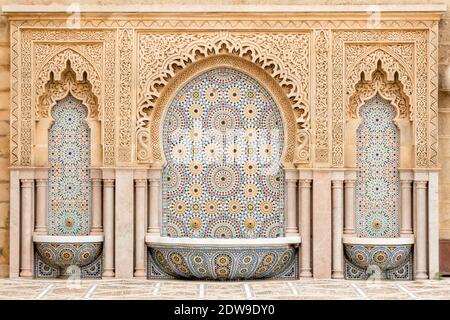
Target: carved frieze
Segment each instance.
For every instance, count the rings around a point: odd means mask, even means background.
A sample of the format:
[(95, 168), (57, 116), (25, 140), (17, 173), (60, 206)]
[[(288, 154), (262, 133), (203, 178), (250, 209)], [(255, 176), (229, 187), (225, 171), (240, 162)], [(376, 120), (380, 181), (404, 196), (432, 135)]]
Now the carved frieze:
[[(415, 167), (437, 167), (437, 22), (433, 20), (382, 20), (378, 29), (367, 29), (367, 22), (362, 20), (303, 19), (240, 19), (233, 17), (218, 19), (211, 15), (202, 19), (165, 17), (134, 19), (81, 19), (79, 29), (68, 29), (65, 19), (11, 19), (11, 166), (33, 166), (34, 122), (43, 116), (51, 102), (43, 98), (48, 90), (62, 90), (64, 81), (60, 78), (68, 60), (75, 75), (74, 83), (82, 83), (86, 78), (98, 100), (98, 115), (102, 122), (102, 140), (104, 166), (131, 164), (145, 166), (155, 161), (151, 148), (153, 142), (150, 131), (153, 109), (164, 88), (179, 70), (204, 58), (225, 53), (249, 60), (275, 79), (289, 100), (296, 119), (296, 138), (293, 163), (298, 166), (321, 166), (342, 167), (344, 163), (344, 123), (347, 116), (364, 97), (355, 95), (356, 91), (369, 93), (376, 86), (382, 85), (387, 95), (393, 95), (401, 86), (405, 96), (396, 102), (403, 116), (407, 114), (415, 128)], [(386, 80), (379, 83), (380, 73), (371, 79), (380, 61)], [(60, 87), (48, 87), (51, 73)]]
[(249, 60), (271, 74), (285, 91), (295, 113), (298, 128), (297, 145), (293, 162), (301, 164), (310, 162), (310, 134), (309, 79), (310, 63), (309, 59), (310, 37), (309, 33), (249, 33), (227, 32), (194, 32), (192, 33), (144, 33), (139, 35), (138, 80), (139, 85), (136, 118), (137, 162), (146, 162), (157, 161), (162, 159), (151, 159), (149, 132), (151, 113), (160, 92), (177, 71), (202, 58), (221, 53), (229, 53)]

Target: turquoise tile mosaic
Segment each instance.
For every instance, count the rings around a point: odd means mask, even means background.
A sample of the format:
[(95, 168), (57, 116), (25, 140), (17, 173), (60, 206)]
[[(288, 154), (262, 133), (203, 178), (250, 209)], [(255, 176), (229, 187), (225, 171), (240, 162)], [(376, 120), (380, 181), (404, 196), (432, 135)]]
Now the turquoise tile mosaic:
[(56, 103), (52, 110), (53, 124), (49, 131), (49, 154), (48, 158), (49, 166), (49, 200), (48, 229), (50, 235), (88, 235), (90, 230), (89, 205), (91, 194), (90, 175), (89, 171), (90, 161), (90, 135), (89, 128), (86, 122), (87, 110), (79, 101), (70, 95)]
[(400, 183), (399, 176), (399, 132), (393, 121), (397, 110), (387, 101), (377, 95), (361, 106), (360, 115), (362, 121), (357, 133), (357, 162), (358, 170), (356, 185), (356, 212), (357, 235), (361, 237), (382, 238), (399, 237), (399, 187)]
[(163, 173), (163, 217), (162, 232), (164, 236), (177, 237), (250, 238), (265, 237), (278, 237), (284, 235), (284, 174), (280, 165), (284, 136), (283, 121), (277, 106), (270, 94), (260, 83), (242, 72), (229, 68), (216, 68), (203, 73), (184, 85), (176, 94), (169, 107), (163, 123), (163, 144), (166, 163)]

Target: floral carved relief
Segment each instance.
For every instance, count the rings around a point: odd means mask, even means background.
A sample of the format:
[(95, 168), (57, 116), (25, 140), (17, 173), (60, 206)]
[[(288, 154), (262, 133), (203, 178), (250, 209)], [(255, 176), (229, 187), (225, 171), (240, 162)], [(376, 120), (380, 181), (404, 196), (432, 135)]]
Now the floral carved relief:
[[(94, 93), (99, 101), (97, 110), (104, 123), (104, 142), (103, 157), (105, 165), (112, 165), (115, 161), (115, 66), (115, 30), (79, 30), (35, 29), (20, 29), (16, 31), (16, 26), (11, 26), (15, 33), (12, 40), (13, 68), (17, 74), (13, 76), (13, 86), (11, 127), (14, 128), (11, 137), (11, 165), (33, 166), (32, 148), (33, 142), (34, 121), (39, 119), (42, 109), (38, 107), (39, 99), (44, 96), (46, 90), (57, 90), (56, 86), (52, 88), (46, 86), (52, 72), (56, 81), (61, 81), (60, 77), (69, 60), (75, 76), (75, 82), (85, 82), (85, 72)], [(77, 88), (72, 87), (72, 92), (80, 89), (79, 85)], [(20, 33), (20, 40), (18, 44), (15, 43)], [(20, 57), (17, 50), (20, 45)], [(17, 111), (12, 109), (18, 106)], [(20, 67), (16, 66), (16, 62)]]
[(331, 35), (329, 30), (320, 30), (315, 33), (315, 46), (316, 64), (315, 85), (316, 95), (315, 118), (315, 162), (320, 163), (328, 163), (329, 161), (330, 146), (329, 127), (329, 97), (328, 99), (329, 70), (328, 66), (330, 58), (330, 44), (329, 42)]
[(89, 117), (94, 118), (98, 118), (99, 114), (98, 100), (92, 89), (93, 86), (87, 78), (87, 73), (83, 73), (83, 80), (76, 80), (76, 74), (71, 67), (70, 59), (68, 60), (66, 69), (61, 73), (60, 80), (56, 80), (52, 71), (50, 74), (50, 79), (45, 85), (45, 90), (43, 94), (39, 96), (36, 111), (36, 119), (49, 117), (50, 109), (57, 101), (63, 99), (70, 93), (76, 98), (82, 101), (83, 105), (89, 108)]
[(133, 35), (133, 30), (129, 29), (121, 29), (119, 32), (119, 53), (120, 57), (119, 64), (119, 79), (120, 77), (118, 109), (119, 108), (118, 153), (118, 162), (128, 163), (133, 162), (132, 153), (132, 127), (133, 123), (132, 100), (132, 71)]
[(298, 130), (297, 137), (297, 146), (294, 157), (294, 163), (302, 164), (310, 162), (310, 120), (309, 97), (309, 74), (310, 64), (309, 57), (310, 35), (306, 33), (289, 34), (214, 32), (215, 33), (141, 34), (138, 41), (139, 49), (139, 73), (138, 78), (139, 86), (136, 119), (137, 162), (144, 162), (161, 161), (161, 154), (151, 154), (149, 124), (155, 103), (165, 85), (175, 74), (179, 70), (200, 59), (217, 54), (226, 53), (238, 56), (249, 60), (263, 69), (276, 79), (290, 100), (295, 113)]
[(347, 111), (347, 116), (350, 118), (358, 118), (358, 108), (367, 100), (380, 93), (382, 97), (390, 101), (398, 109), (398, 118), (405, 118), (412, 120), (411, 116), (409, 98), (408, 96), (404, 94), (403, 86), (397, 75), (393, 81), (387, 80), (387, 75), (382, 68), (382, 63), (379, 61), (377, 70), (372, 73), (371, 78), (366, 80), (364, 74), (361, 74), (361, 79), (355, 86), (355, 92), (350, 96)]
[[(292, 162), (297, 165), (342, 167), (344, 156), (344, 120), (350, 107), (351, 98), (358, 86), (365, 86), (368, 91), (373, 90), (373, 84), (361, 83), (361, 71), (365, 82), (370, 82), (380, 60), (386, 77), (384, 90), (396, 91), (400, 83), (409, 103), (409, 111), (403, 108), (405, 101), (397, 101), (415, 126), (415, 167), (437, 167), (437, 161), (437, 31), (438, 25), (436, 21), (383, 20), (379, 30), (367, 30), (366, 21), (280, 19), (268, 20), (260, 17), (249, 20), (207, 17), (203, 20), (144, 17), (140, 19), (81, 19), (79, 29), (68, 29), (64, 19), (11, 20), (11, 80), (10, 147), (12, 166), (32, 166), (33, 162), (34, 125), (47, 107), (38, 108), (39, 101), (50, 88), (46, 86), (53, 71), (55, 84), (59, 80), (68, 59), (75, 74), (75, 82), (83, 82), (84, 71), (97, 99), (98, 115), (102, 121), (102, 141), (104, 165), (109, 166), (119, 163), (132, 163), (146, 165), (158, 160), (159, 154), (153, 154), (150, 128), (155, 105), (164, 88), (179, 70), (204, 58), (221, 54), (235, 55), (253, 63), (275, 79), (288, 97), (296, 119), (296, 139)], [(134, 79), (137, 86), (133, 89)]]
[[(427, 53), (428, 55), (427, 31), (401, 30), (397, 31), (336, 31), (333, 35), (333, 47), (332, 62), (333, 66), (332, 79), (332, 167), (341, 167), (344, 163), (344, 132), (345, 110), (354, 110), (354, 105), (347, 109), (348, 103), (353, 103), (350, 98), (354, 93), (362, 73), (365, 79), (370, 79), (380, 60), (386, 75), (387, 82), (397, 81), (402, 85), (402, 89), (409, 100), (410, 109), (408, 112), (410, 119), (416, 122), (415, 128), (416, 152), (415, 157), (416, 167), (436, 166), (436, 164), (430, 161), (428, 145), (433, 142), (429, 140), (428, 123), (429, 125), (428, 92), (432, 89), (429, 85)], [(394, 90), (398, 89), (389, 85), (384, 90)], [(365, 84), (367, 90), (372, 90)], [(404, 104), (401, 100), (396, 102)], [(356, 49), (357, 45), (362, 47)]]

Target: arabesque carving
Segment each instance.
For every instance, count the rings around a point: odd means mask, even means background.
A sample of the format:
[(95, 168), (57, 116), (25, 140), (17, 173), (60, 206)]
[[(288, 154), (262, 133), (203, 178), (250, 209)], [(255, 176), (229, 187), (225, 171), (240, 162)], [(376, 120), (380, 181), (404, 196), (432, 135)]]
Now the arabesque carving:
[[(355, 85), (360, 81), (362, 71), (367, 80), (377, 68), (377, 64), (380, 60), (389, 80), (394, 82), (396, 73), (405, 93), (408, 97), (410, 105), (410, 117), (416, 122), (415, 143), (416, 141), (415, 163), (417, 167), (437, 166), (437, 162), (431, 162), (429, 157), (428, 146), (433, 143), (435, 138), (429, 135), (428, 129), (429, 117), (428, 92), (433, 90), (428, 77), (428, 31), (399, 30), (395, 31), (363, 31), (337, 31), (333, 32), (332, 78), (332, 167), (340, 167), (344, 166), (344, 120), (347, 107), (343, 105), (349, 102), (348, 97), (354, 93)], [(410, 59), (410, 55), (413, 46), (414, 58), (411, 63), (405, 61)], [(362, 46), (362, 48), (355, 50), (354, 46)], [(413, 74), (410, 70), (416, 70)]]
[(144, 34), (139, 34), (139, 62), (138, 73), (139, 85), (136, 126), (137, 158), (139, 162), (161, 161), (160, 157), (153, 159), (150, 151), (149, 126), (152, 111), (162, 89), (177, 71), (198, 60), (208, 56), (224, 53), (235, 55), (246, 59), (259, 66), (277, 80), (290, 100), (295, 114), (298, 128), (297, 141), (297, 147), (294, 158), (295, 163), (308, 163), (310, 159), (310, 137), (309, 78), (310, 63), (309, 58), (310, 37), (309, 33), (247, 33), (223, 32), (203, 33), (192, 33), (162, 34), (158, 33)]
[[(367, 20), (328, 19), (324, 16), (305, 20), (276, 16), (272, 20), (259, 16), (243, 19), (232, 16), (218, 18), (212, 14), (200, 19), (158, 15), (132, 19), (117, 17), (104, 19), (84, 17), (80, 22), (80, 29), (67, 29), (66, 19), (11, 19), (11, 92), (10, 145), (12, 166), (33, 166), (34, 121), (40, 118), (37, 108), (39, 97), (43, 96), (51, 70), (57, 82), (69, 56), (77, 81), (82, 81), (84, 71), (98, 100), (98, 113), (103, 122), (102, 142), (104, 166), (111, 166), (117, 163), (130, 163), (146, 165), (152, 162), (150, 123), (154, 106), (164, 87), (179, 70), (206, 57), (226, 53), (246, 59), (263, 69), (277, 81), (289, 98), (297, 120), (297, 132), (294, 162), (298, 165), (343, 167), (344, 163), (344, 123), (350, 97), (364, 72), (365, 80), (369, 80), (380, 59), (388, 81), (394, 81), (395, 74), (409, 100), (409, 117), (414, 123), (415, 166), (425, 168), (438, 166), (437, 153), (437, 63), (438, 23), (433, 19), (381, 19), (379, 29), (367, 30)], [(130, 85), (135, 79), (138, 86), (135, 90)], [(312, 80), (316, 89), (311, 88)]]
[(103, 142), (103, 157), (104, 165), (111, 165), (115, 163), (116, 150), (115, 141), (115, 130), (116, 70), (116, 30), (48, 29), (27, 28), (16, 30), (16, 24), (22, 26), (22, 22), (14, 22), (11, 27), (15, 31), (12, 40), (12, 69), (14, 73), (12, 77), (11, 140), (11, 165), (29, 166), (33, 165), (32, 151), (35, 120), (39, 119), (37, 112), (38, 98), (44, 94), (46, 84), (52, 71), (56, 81), (65, 68), (67, 60), (71, 60), (71, 66), (76, 75), (77, 81), (82, 81), (84, 72), (86, 73), (92, 86), (92, 92), (98, 97), (98, 112), (104, 123)]
[(50, 74), (50, 79), (45, 85), (45, 91), (42, 95), (38, 97), (38, 102), (36, 110), (36, 119), (49, 117), (51, 107), (70, 93), (87, 107), (89, 111), (88, 117), (93, 118), (98, 118), (99, 112), (98, 100), (92, 89), (92, 85), (88, 80), (86, 71), (83, 74), (83, 80), (76, 80), (76, 74), (72, 68), (70, 60), (68, 60), (66, 64), (66, 69), (61, 72), (60, 80), (56, 80), (52, 71)]
[(379, 61), (377, 69), (372, 74), (370, 79), (366, 80), (363, 72), (360, 81), (355, 86), (354, 94), (350, 96), (347, 111), (347, 116), (350, 118), (358, 118), (358, 108), (365, 103), (365, 101), (371, 98), (378, 93), (380, 93), (382, 97), (390, 101), (397, 109), (399, 118), (406, 118), (412, 121), (410, 110), (410, 105), (408, 96), (405, 95), (402, 84), (395, 73), (393, 82), (387, 79), (387, 74), (382, 67), (381, 61)]
[(316, 92), (315, 121), (315, 162), (329, 164), (330, 145), (329, 138), (329, 99), (328, 95), (329, 87), (329, 74), (330, 46), (329, 42), (331, 35), (329, 30), (321, 30), (315, 32), (315, 49), (316, 61), (315, 88)]
[[(39, 66), (35, 83), (35, 89), (36, 97), (40, 97), (44, 94), (45, 86), (50, 74), (52, 73), (56, 80), (60, 80), (60, 76), (66, 68), (67, 61), (70, 61), (71, 67), (76, 80), (82, 81), (85, 73), (89, 75), (92, 91), (97, 97), (101, 97), (101, 80), (99, 74), (98, 68), (94, 67), (92, 63), (78, 52), (71, 48), (67, 48), (55, 54), (47, 61), (43, 57), (53, 54), (52, 46), (41, 44), (35, 50), (41, 53), (36, 58), (36, 65)], [(38, 120), (40, 116), (38, 112), (36, 112), (36, 120)], [(93, 47), (93, 44), (82, 46), (85, 47)], [(99, 57), (96, 58), (101, 58), (101, 50), (100, 50)], [(97, 49), (101, 49), (97, 43)], [(36, 107), (36, 111), (40, 110)], [(56, 46), (56, 49), (61, 46)]]

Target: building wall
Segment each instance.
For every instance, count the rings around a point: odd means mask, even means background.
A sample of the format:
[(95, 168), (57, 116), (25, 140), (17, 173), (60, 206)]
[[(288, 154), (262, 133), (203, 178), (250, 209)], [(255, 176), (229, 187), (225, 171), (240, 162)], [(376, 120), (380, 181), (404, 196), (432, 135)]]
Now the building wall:
[[(9, 69), (9, 31), (6, 17), (0, 15), (0, 277), (8, 277), (9, 245), (9, 168)], [(450, 239), (450, 93), (439, 92), (439, 99), (439, 126), (440, 162), (441, 166), (439, 195), (440, 207), (440, 239)], [(444, 72), (446, 64), (450, 64), (450, 0), (438, 0), (434, 1), (422, 0), (376, 0), (317, 0), (308, 2), (312, 4), (368, 4), (372, 3), (385, 4), (447, 3), (449, 10), (443, 17), (440, 24), (440, 49), (439, 56), (440, 72)], [(241, 4), (250, 5), (273, 4), (274, 0), (239, 0), (223, 1), (199, 0), (195, 1), (181, 0), (149, 1), (135, 0), (127, 0), (126, 4), (159, 4), (170, 5), (174, 4), (181, 5), (197, 4), (198, 5), (215, 3), (220, 4)], [(0, 5), (9, 4), (33, 4), (38, 5), (61, 4), (70, 4), (75, 1), (49, 0), (0, 0)], [(90, 1), (85, 0), (77, 0), (80, 4), (125, 4), (123, 0)], [(278, 0), (276, 4), (307, 4), (296, 0)]]

